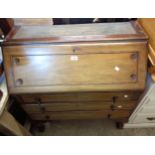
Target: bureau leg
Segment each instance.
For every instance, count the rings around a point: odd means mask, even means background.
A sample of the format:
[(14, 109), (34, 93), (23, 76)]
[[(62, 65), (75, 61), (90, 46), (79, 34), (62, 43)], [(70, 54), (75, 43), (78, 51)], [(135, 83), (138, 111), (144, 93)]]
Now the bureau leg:
[(123, 123), (121, 122), (116, 122), (116, 128), (119, 129), (123, 129)]

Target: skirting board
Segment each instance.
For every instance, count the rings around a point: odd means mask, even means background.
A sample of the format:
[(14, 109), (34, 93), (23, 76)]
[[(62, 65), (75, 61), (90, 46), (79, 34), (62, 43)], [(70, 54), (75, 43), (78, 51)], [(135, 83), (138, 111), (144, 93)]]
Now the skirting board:
[(155, 123), (136, 123), (138, 124), (134, 123), (136, 124), (132, 123), (133, 124), (127, 123), (129, 124), (124, 124), (123, 128), (154, 128), (155, 127)]

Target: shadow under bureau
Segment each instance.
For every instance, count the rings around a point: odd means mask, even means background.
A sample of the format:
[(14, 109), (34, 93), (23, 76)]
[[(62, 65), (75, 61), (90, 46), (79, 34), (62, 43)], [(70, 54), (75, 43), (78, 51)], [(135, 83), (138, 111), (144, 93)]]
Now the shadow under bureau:
[(16, 99), (32, 120), (46, 121), (47, 120), (82, 119), (93, 119), (106, 118), (113, 119), (117, 121), (127, 121), (127, 120), (137, 104), (139, 97), (145, 86), (147, 67), (147, 47), (146, 49), (147, 38), (140, 26), (135, 22), (124, 22), (120, 23), (111, 23), (89, 24), (66, 25), (48, 26), (26, 26), (14, 27), (6, 38), (3, 44), (3, 48), (4, 64), (9, 93)]

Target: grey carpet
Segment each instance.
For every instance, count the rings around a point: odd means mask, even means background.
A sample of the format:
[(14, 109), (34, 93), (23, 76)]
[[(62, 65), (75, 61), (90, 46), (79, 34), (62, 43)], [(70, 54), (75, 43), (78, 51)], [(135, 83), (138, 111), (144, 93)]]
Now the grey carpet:
[(33, 130), (33, 134), (35, 135), (42, 136), (154, 136), (155, 134), (155, 128), (148, 128), (130, 129), (117, 129), (114, 122), (113, 121), (105, 120), (88, 120), (90, 121), (82, 120), (74, 121), (57, 121), (50, 123), (44, 123), (45, 125), (45, 131), (43, 132), (41, 132), (36, 129)]

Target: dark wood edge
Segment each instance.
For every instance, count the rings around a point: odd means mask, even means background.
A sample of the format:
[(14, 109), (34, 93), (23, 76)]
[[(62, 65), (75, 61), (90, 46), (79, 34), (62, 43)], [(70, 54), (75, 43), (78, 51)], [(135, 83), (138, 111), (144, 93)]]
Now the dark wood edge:
[(132, 26), (133, 26), (138, 34), (140, 34), (144, 35), (147, 40), (148, 38), (147, 32), (146, 34), (145, 31), (138, 21), (131, 21)]
[(70, 36), (56, 37), (38, 38), (30, 38), (24, 39), (26, 38), (15, 39), (11, 39), (13, 36), (18, 30), (21, 26), (16, 27), (18, 26), (12, 28), (12, 29), (6, 38), (3, 44), (4, 46), (7, 45), (18, 45), (31, 44), (46, 43), (44, 44), (53, 43), (57, 43), (73, 42), (77, 42), (84, 41), (82, 42), (95, 41), (117, 41), (134, 40), (140, 39), (144, 40), (148, 38), (146, 34), (144, 33), (142, 28), (141, 27), (138, 23), (137, 21), (132, 21), (131, 23), (137, 33), (138, 34), (128, 34), (110, 35), (103, 35), (85, 36)]
[(20, 26), (14, 26), (10, 31), (4, 40), (4, 42), (6, 42), (10, 40), (13, 36), (14, 34), (15, 36), (15, 33), (19, 30)]

